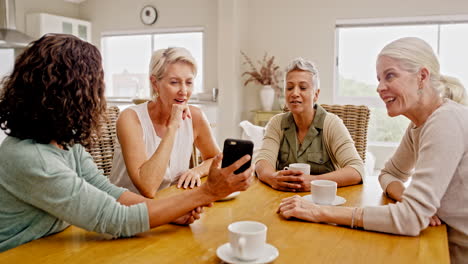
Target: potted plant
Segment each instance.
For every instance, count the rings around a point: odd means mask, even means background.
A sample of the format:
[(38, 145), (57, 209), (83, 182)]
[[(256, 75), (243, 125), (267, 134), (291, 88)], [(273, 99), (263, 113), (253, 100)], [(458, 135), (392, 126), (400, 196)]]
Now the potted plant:
[(281, 95), (282, 91), (279, 84), (280, 82), (280, 77), (282, 74), (279, 66), (274, 63), (275, 56), (268, 57), (266, 52), (262, 61), (258, 61), (259, 66), (258, 70), (252, 61), (245, 53), (241, 51), (241, 53), (244, 59), (245, 60), (243, 64), (249, 66), (250, 70), (243, 72), (241, 76), (247, 76), (247, 78), (243, 85), (246, 85), (252, 82), (259, 84), (263, 86), (260, 92), (260, 97), (262, 105), (262, 109), (266, 111), (272, 111), (275, 95), (278, 97)]

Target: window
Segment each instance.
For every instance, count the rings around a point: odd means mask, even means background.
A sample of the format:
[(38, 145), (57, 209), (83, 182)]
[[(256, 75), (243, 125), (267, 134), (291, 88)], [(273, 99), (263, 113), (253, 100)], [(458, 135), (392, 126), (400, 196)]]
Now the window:
[(14, 49), (0, 49), (0, 61), (2, 61), (2, 63), (0, 63), (0, 81), (7, 75), (9, 75), (13, 69), (14, 62), (15, 58), (14, 53)]
[(106, 89), (106, 96), (116, 98), (149, 98), (150, 94), (149, 75), (149, 65), (151, 58), (152, 52), (159, 49), (171, 47), (183, 47), (189, 50), (195, 59), (197, 64), (197, 75), (195, 80), (193, 93), (202, 92), (203, 88), (203, 31), (198, 29), (179, 32), (158, 32), (135, 34), (105, 34), (102, 38), (103, 65), (105, 73)]
[[(14, 49), (0, 49), (0, 62), (1, 60), (0, 67), (0, 90), (2, 89), (2, 85), (1, 82), (3, 81), (4, 77), (12, 73), (15, 59)], [(6, 136), (3, 129), (2, 131), (0, 128), (0, 144)]]
[(427, 41), (438, 55), (441, 66), (441, 73), (459, 78), (466, 88), (468, 84), (468, 67), (464, 66), (468, 58), (468, 22), (452, 22), (448, 21), (436, 22), (424, 21), (416, 22), (412, 19), (410, 23), (395, 22), (376, 24), (374, 20), (371, 24), (360, 20), (358, 25), (355, 21), (344, 21), (337, 23), (337, 50), (335, 102), (341, 104), (365, 104), (371, 109), (371, 116), (368, 134), (369, 144), (375, 144), (384, 142), (391, 143), (399, 142), (409, 123), (408, 119), (402, 116), (391, 118), (387, 116), (385, 106), (378, 96), (376, 89), (378, 84), (375, 69), (377, 55), (384, 46), (390, 42), (399, 38), (409, 36), (418, 37)]

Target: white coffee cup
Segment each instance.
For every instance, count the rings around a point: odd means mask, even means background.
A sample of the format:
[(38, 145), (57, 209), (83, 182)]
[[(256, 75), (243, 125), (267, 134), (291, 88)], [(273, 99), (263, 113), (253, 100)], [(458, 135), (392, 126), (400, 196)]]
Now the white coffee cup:
[(290, 166), (284, 167), (284, 170), (295, 170), (302, 171), (304, 174), (309, 175), (310, 173), (310, 164), (304, 163), (292, 163), (288, 165)]
[(325, 205), (331, 205), (334, 201), (336, 196), (337, 188), (337, 183), (333, 181), (327, 180), (312, 180), (311, 183), (311, 193), (312, 201), (315, 203)]
[(267, 226), (259, 222), (253, 221), (241, 221), (232, 223), (228, 226), (229, 234), (229, 240), (233, 255), (239, 259), (247, 261), (254, 260), (261, 256), (265, 247), (266, 243)]

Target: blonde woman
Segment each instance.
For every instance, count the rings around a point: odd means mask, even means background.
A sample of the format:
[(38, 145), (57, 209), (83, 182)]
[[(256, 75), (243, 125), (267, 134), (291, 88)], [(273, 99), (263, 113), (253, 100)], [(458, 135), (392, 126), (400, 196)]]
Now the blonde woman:
[[(377, 91), (386, 106), (388, 115), (392, 117), (402, 115), (408, 118), (411, 122), (397, 150), (386, 164), (379, 177), (380, 184), (387, 195), (400, 202), (383, 206), (359, 208), (319, 206), (304, 200), (297, 196), (284, 199), (281, 203), (278, 212), (286, 218), (296, 218), (314, 222), (334, 223), (354, 227), (361, 227), (365, 229), (396, 234), (415, 236), (430, 225), (439, 225), (441, 220), (447, 224), (450, 254), (452, 263), (466, 263), (468, 256), (468, 184), (468, 107), (442, 97), (445, 90), (458, 91), (464, 89), (457, 80), (440, 74), (439, 63), (431, 47), (419, 38), (402, 38), (391, 43), (384, 47), (377, 59), (377, 77), (379, 81)], [(403, 184), (410, 177), (414, 178), (406, 189)]]
[[(201, 110), (196, 107), (187, 105), (192, 93), (194, 80), (197, 72), (197, 67), (194, 59), (188, 50), (178, 47), (158, 50), (152, 56), (150, 64), (150, 78), (153, 100), (142, 104), (130, 107), (122, 112), (117, 122), (117, 129), (118, 143), (116, 147), (110, 179), (115, 184), (129, 189), (146, 197), (152, 198), (157, 191), (175, 184), (179, 187), (192, 188), (201, 184), (200, 178), (206, 175), (212, 160), (220, 151), (214, 139), (208, 122)], [(200, 151), (204, 162), (195, 168), (189, 169), (189, 163), (194, 143)]]

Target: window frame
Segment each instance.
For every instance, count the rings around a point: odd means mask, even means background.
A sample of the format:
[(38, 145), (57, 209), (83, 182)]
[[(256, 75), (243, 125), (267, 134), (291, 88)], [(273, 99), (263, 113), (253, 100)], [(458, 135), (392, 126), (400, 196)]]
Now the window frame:
[[(179, 27), (177, 28), (159, 28), (155, 29), (135, 30), (130, 30), (108, 31), (101, 32), (100, 44), (101, 46), (101, 53), (103, 57), (103, 69), (104, 67), (104, 52), (103, 50), (104, 46), (103, 42), (105, 37), (130, 36), (143, 35), (147, 35), (151, 36), (151, 48), (153, 53), (154, 43), (154, 35), (161, 34), (188, 33), (202, 33), (202, 51), (203, 65), (200, 65), (197, 61), (197, 67), (201, 69), (203, 79), (201, 83), (201, 89), (194, 94), (198, 93), (202, 93), (206, 91), (206, 80), (205, 76), (206, 62), (206, 31), (204, 27)], [(132, 102), (133, 97), (111, 96), (106, 96), (106, 99), (109, 101), (124, 103)], [(151, 54), (148, 55), (151, 57)]]

